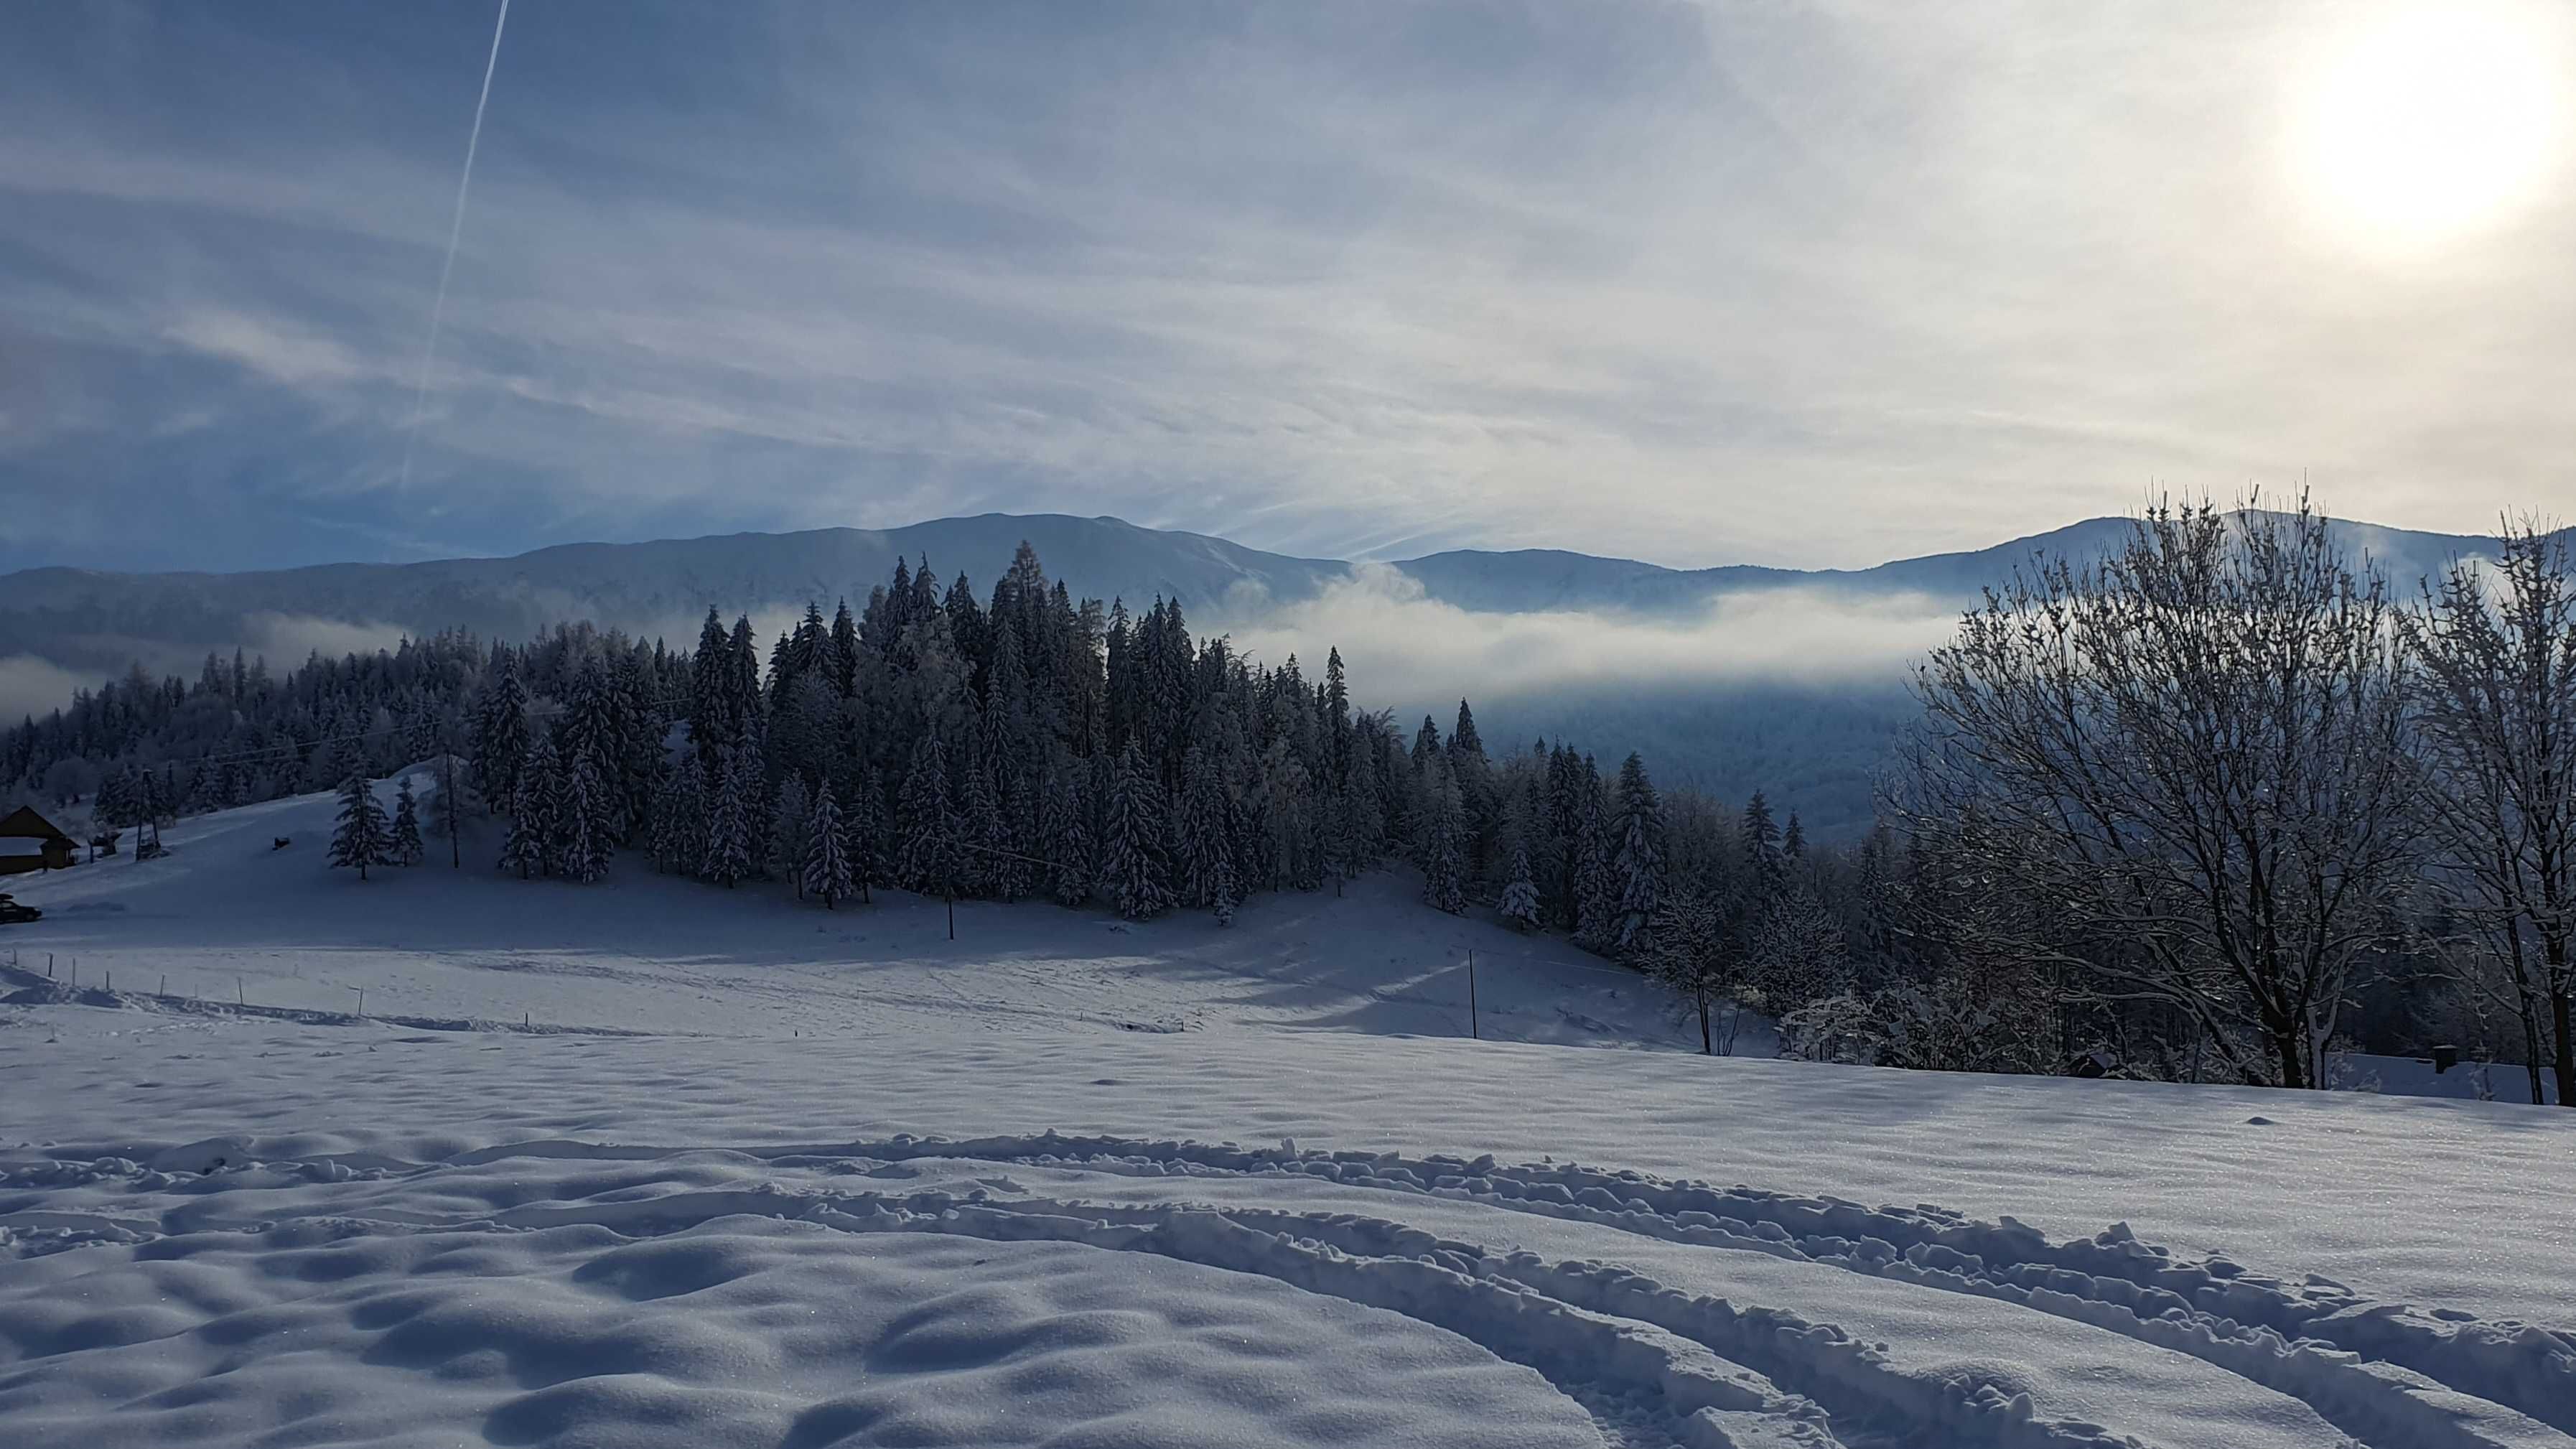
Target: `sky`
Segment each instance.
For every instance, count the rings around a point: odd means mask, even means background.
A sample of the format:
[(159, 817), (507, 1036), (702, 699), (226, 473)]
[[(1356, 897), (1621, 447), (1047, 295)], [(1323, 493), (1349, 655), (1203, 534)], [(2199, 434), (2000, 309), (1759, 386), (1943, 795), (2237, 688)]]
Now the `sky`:
[(423, 352), (497, 3), (88, 3), (14, 14), (0, 82), (0, 567), (239, 568), (510, 553), (555, 543), (905, 522), (988, 510), (1107, 514), (1308, 556), (1395, 559), (1452, 547), (1563, 547), (1682, 565), (1846, 566), (1991, 543), (2175, 494), (2309, 488), (2331, 513), (2405, 527), (2474, 532), (2505, 509), (2576, 515), (2576, 204), (2570, 27), (2544, 6), (1994, 0), (1706, 4), (883, 4), (517, 0), (502, 41), (433, 366)]

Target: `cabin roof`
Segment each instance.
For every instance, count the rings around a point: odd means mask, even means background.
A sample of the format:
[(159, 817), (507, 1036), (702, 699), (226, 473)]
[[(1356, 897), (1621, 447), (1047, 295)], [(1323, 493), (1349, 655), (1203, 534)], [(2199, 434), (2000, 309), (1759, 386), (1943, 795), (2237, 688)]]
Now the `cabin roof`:
[(32, 806), (21, 806), (0, 819), (0, 838), (26, 838), (40, 840), (59, 840), (68, 846), (77, 844), (71, 838), (34, 810)]

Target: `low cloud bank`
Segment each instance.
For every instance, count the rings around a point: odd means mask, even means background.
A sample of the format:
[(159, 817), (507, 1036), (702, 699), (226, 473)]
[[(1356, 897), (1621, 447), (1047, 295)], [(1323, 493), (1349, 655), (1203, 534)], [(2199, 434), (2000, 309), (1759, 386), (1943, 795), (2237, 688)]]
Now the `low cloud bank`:
[(248, 653), (266, 658), (274, 672), (299, 667), (311, 653), (333, 658), (351, 654), (366, 655), (393, 648), (414, 632), (397, 625), (268, 612), (244, 616), (242, 646)]
[(68, 704), (77, 690), (84, 688), (96, 689), (104, 680), (86, 672), (76, 671), (31, 654), (16, 654), (0, 658), (0, 726), (16, 723), (26, 716), (40, 716)]
[(1388, 565), (1361, 565), (1313, 599), (1281, 605), (1240, 593), (1219, 612), (1239, 646), (1274, 664), (1296, 653), (1310, 678), (1320, 676), (1325, 649), (1339, 646), (1358, 697), (1368, 702), (1511, 699), (1624, 686), (1654, 687), (1770, 680), (1816, 683), (1900, 677), (1911, 662), (1953, 635), (1958, 609), (1921, 594), (1860, 596), (1802, 587), (1716, 595), (1697, 613), (1678, 618), (1581, 611), (1478, 613), (1430, 598), (1420, 583)]

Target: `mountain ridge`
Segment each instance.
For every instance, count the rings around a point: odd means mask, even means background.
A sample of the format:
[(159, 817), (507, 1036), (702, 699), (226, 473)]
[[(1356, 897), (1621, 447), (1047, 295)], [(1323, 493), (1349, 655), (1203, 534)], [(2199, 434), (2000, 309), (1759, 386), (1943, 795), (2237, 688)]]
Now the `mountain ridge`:
[[(1178, 599), (1193, 629), (1240, 630), (1265, 648), (1346, 650), (1362, 697), (1406, 713), (1443, 712), (1470, 693), (1490, 739), (1566, 738), (1606, 751), (1645, 750), (1663, 778), (1734, 798), (1759, 787), (1796, 802), (1823, 836), (1865, 827), (1875, 771), (1914, 713), (1901, 663), (1991, 585), (2043, 549), (2093, 557), (2125, 534), (2130, 520), (2098, 517), (1981, 549), (1892, 560), (1867, 569), (1806, 571), (1743, 563), (1688, 570), (1560, 550), (1452, 550), (1376, 566), (1269, 553), (1211, 535), (1151, 529), (1113, 517), (991, 513), (880, 530), (845, 528), (550, 546), (507, 557), (215, 573), (135, 573), (45, 567), (0, 575), (0, 711), (37, 714), (136, 662), (155, 674), (193, 675), (205, 653), (244, 649), (282, 668), (454, 627), (514, 641), (576, 619), (687, 644), (710, 606), (769, 630), (810, 601), (860, 603), (901, 558), (928, 556), (943, 585), (961, 572), (987, 591), (1024, 539), (1077, 596)], [(2337, 530), (2403, 575), (2483, 548), (2485, 540), (2344, 523)], [(1411, 591), (1457, 615), (1424, 615), (1406, 602)], [(1730, 664), (1748, 645), (1769, 664)], [(1789, 647), (1762, 647), (1799, 630)]]

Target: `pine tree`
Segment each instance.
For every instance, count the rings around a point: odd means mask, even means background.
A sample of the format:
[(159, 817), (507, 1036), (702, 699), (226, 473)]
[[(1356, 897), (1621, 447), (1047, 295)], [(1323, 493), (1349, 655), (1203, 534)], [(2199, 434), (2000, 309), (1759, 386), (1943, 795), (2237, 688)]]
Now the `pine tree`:
[(426, 856), (419, 822), (417, 804), (409, 775), (404, 775), (398, 784), (397, 803), (390, 830), (389, 843), (389, 858), (391, 863), (406, 867), (419, 866)]
[(916, 748), (898, 806), (902, 843), (895, 871), (896, 883), (919, 894), (948, 894), (956, 889), (955, 824), (949, 803), (947, 751), (936, 735), (926, 735)]
[(472, 779), (483, 800), (500, 806), (515, 802), (530, 746), (527, 696), (513, 663), (504, 656), (479, 712), (472, 750)]
[(1069, 756), (1061, 756), (1049, 782), (1040, 828), (1046, 859), (1050, 862), (1047, 888), (1060, 904), (1077, 908), (1089, 902), (1092, 892), (1092, 841), (1082, 796), (1081, 777)]
[(1472, 755), (1481, 758), (1485, 754), (1468, 700), (1461, 698), (1456, 723), (1448, 747), (1453, 758)]
[(872, 768), (863, 775), (858, 800), (845, 817), (844, 835), (853, 878), (863, 904), (872, 901), (872, 886), (889, 880), (886, 849), (886, 829), (881, 778)]
[(693, 746), (676, 764), (665, 767), (656, 790), (653, 807), (652, 849), (657, 869), (666, 873), (693, 874), (705, 856), (707, 824), (702, 770), (695, 759)]
[(1203, 746), (1194, 744), (1185, 756), (1184, 795), (1174, 838), (1173, 873), (1179, 904), (1190, 908), (1214, 904), (1221, 876), (1232, 878), (1231, 810), (1222, 783)]
[(1172, 904), (1168, 881), (1166, 804), (1162, 787), (1132, 738), (1120, 756), (1118, 775), (1105, 812), (1100, 878), (1111, 903), (1126, 919), (1139, 920), (1163, 914)]
[(1781, 835), (1763, 792), (1756, 790), (1744, 810), (1741, 833), (1744, 852), (1758, 879), (1770, 880), (1779, 872)]
[(1465, 908), (1465, 822), (1457, 784), (1444, 764), (1435, 761), (1425, 775), (1426, 808), (1419, 861), (1424, 877), (1423, 900), (1436, 909), (1456, 915)]
[(846, 599), (842, 597), (831, 625), (829, 666), (830, 682), (836, 697), (847, 698), (855, 692), (860, 652), (859, 633)]
[(563, 868), (563, 842), (568, 784), (559, 746), (549, 731), (540, 731), (524, 762), (513, 812), (514, 822), (523, 818), (530, 827), (537, 874), (553, 875)]
[(561, 873), (586, 884), (605, 878), (612, 862), (615, 830), (614, 811), (595, 746), (585, 741), (573, 751), (562, 773), (563, 784), (558, 829), (557, 861)]
[(739, 749), (729, 753), (722, 766), (723, 772), (708, 812), (707, 842), (698, 873), (704, 878), (732, 888), (752, 872), (751, 826), (748, 801), (754, 792), (748, 749)]
[(792, 882), (800, 900), (805, 894), (805, 867), (810, 855), (814, 805), (802, 780), (791, 773), (778, 788), (768, 837), (769, 869), (774, 875)]
[(721, 751), (735, 742), (737, 722), (733, 705), (730, 642), (715, 607), (709, 607), (691, 667), (692, 700), (689, 715), (689, 735), (703, 774), (702, 789), (713, 791), (720, 782)]
[(801, 893), (819, 897), (828, 909), (836, 909), (838, 901), (856, 893), (844, 840), (841, 812), (827, 783), (817, 797), (812, 808), (801, 874)]
[(1212, 890), (1211, 908), (1219, 927), (1231, 927), (1240, 901), (1241, 893), (1230, 861), (1219, 861)]
[(1622, 765), (1618, 789), (1619, 810), (1612, 870), (1617, 899), (1609, 944), (1615, 949), (1625, 951), (1637, 943), (1660, 907), (1665, 877), (1665, 824), (1659, 796), (1649, 778), (1640, 755), (1631, 753)]
[(984, 758), (977, 758), (968, 764), (963, 793), (963, 807), (957, 820), (956, 865), (959, 880), (968, 893), (993, 897), (1005, 897), (1004, 854), (1013, 843), (1005, 828), (991, 770)]
[(1576, 903), (1576, 938), (1595, 950), (1605, 948), (1614, 931), (1618, 896), (1612, 870), (1611, 835), (1605, 816), (1597, 769), (1588, 755), (1579, 764), (1574, 785), (1579, 816), (1576, 835), (1573, 895)]
[(551, 742), (541, 738), (519, 775), (499, 865), (504, 870), (516, 869), (523, 879), (550, 873), (552, 866), (552, 845), (555, 827), (552, 809), (554, 758)]
[(1539, 899), (1527, 848), (1516, 845), (1513, 852), (1510, 877), (1499, 902), (1498, 913), (1517, 930), (1525, 932), (1537, 928), (1540, 922)]
[(339, 789), (339, 811), (329, 853), (330, 867), (356, 867), (362, 880), (368, 879), (369, 866), (388, 861), (388, 828), (383, 808), (375, 796), (370, 779), (362, 772), (351, 773)]

